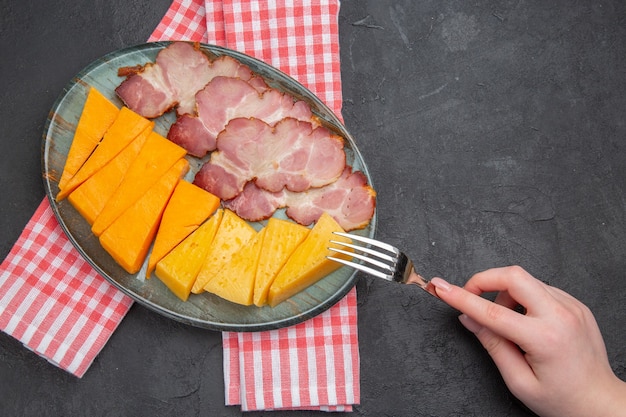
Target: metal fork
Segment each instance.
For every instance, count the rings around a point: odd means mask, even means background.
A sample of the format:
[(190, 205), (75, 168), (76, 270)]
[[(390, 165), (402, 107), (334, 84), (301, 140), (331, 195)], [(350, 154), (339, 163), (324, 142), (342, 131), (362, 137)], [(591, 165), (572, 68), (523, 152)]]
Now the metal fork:
[(364, 244), (368, 244), (383, 251), (380, 251), (359, 245), (331, 240), (330, 243), (352, 249), (353, 251), (346, 250), (334, 247), (328, 247), (329, 250), (366, 262), (369, 266), (332, 256), (327, 256), (327, 258), (385, 280), (406, 284), (416, 284), (430, 294), (438, 297), (434, 287), (430, 282), (414, 271), (413, 262), (399, 249), (389, 244), (374, 239), (346, 233), (338, 232), (333, 232), (336, 234)]

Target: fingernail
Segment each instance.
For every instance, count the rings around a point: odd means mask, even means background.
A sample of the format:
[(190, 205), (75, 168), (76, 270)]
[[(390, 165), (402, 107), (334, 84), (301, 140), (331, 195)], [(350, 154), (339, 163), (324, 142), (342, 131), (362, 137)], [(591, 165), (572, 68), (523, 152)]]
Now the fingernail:
[(476, 333), (482, 329), (482, 326), (477, 322), (473, 319), (465, 314), (461, 314), (458, 318), (462, 325), (468, 330), (473, 333)]
[(451, 286), (448, 282), (443, 279), (438, 277), (435, 277), (431, 279), (430, 283), (438, 290), (446, 291), (447, 292), (451, 290)]

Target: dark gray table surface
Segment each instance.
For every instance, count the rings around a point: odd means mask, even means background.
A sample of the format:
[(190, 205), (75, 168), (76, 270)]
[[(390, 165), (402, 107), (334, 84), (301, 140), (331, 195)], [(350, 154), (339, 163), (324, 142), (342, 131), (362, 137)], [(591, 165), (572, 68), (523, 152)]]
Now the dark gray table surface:
[[(626, 3), (622, 1), (417, 1), (345, 0), (341, 2), (340, 25), (344, 118), (367, 162), (378, 194), (378, 237), (407, 250), (425, 276), (442, 276), (461, 285), (475, 272), (494, 266), (519, 264), (538, 277), (573, 294), (592, 308), (604, 335), (612, 366), (621, 378), (626, 378), (626, 145)], [(184, 326), (135, 304), (84, 377), (80, 380), (49, 364), (0, 332), (0, 415), (15, 416), (232, 416), (242, 414), (237, 407), (224, 407), (221, 333)], [(47, 113), (67, 82), (91, 61), (111, 51), (145, 41), (169, 6), (169, 0), (21, 1), (0, 0), (0, 111), (2, 128), (0, 142), (0, 260), (5, 257), (44, 195), (40, 165), (41, 136)], [(362, 277), (357, 285), (361, 374), (361, 402), (352, 414), (362, 416), (532, 416), (508, 391), (491, 361), (473, 337), (458, 324), (455, 311), (418, 290)], [(249, 413), (253, 416), (327, 415), (304, 411)]]

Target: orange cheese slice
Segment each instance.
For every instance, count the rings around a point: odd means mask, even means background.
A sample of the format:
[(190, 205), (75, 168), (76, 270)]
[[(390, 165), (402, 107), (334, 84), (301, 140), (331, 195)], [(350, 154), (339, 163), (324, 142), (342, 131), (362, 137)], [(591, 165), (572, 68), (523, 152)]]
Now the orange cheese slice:
[(163, 215), (148, 262), (145, 276), (149, 278), (157, 263), (185, 238), (195, 230), (216, 211), (220, 204), (220, 199), (207, 191), (187, 181), (180, 181), (175, 189)]
[(191, 288), (201, 267), (206, 259), (206, 255), (210, 248), (223, 217), (223, 209), (218, 209), (215, 214), (193, 232), (156, 264), (155, 275), (179, 298), (183, 301), (187, 300), (190, 294)]
[(255, 305), (260, 307), (266, 304), (267, 295), (270, 287), (276, 275), (283, 266), (296, 247), (303, 241), (309, 232), (309, 228), (290, 221), (274, 218), (270, 218), (265, 229), (265, 235), (262, 250), (260, 251), (257, 269), (255, 277), (254, 292), (253, 300)]
[(138, 136), (125, 148), (116, 156), (103, 167), (74, 190), (67, 198), (74, 208), (92, 225), (121, 182), (126, 172), (139, 153), (148, 136), (151, 132), (147, 129)]
[(156, 232), (162, 215), (168, 201), (178, 181), (188, 172), (189, 164), (185, 159), (181, 159), (169, 170), (134, 204), (113, 222), (100, 237), (100, 242), (103, 247), (114, 259), (120, 265), (130, 274), (135, 274), (140, 270)]
[(58, 185), (59, 189), (63, 189), (67, 183), (78, 171), (94, 150), (116, 118), (120, 110), (119, 108), (105, 97), (95, 87), (90, 87), (81, 115), (77, 124), (73, 140), (69, 149), (63, 171)]
[(343, 232), (343, 230), (330, 215), (324, 212), (304, 240), (294, 251), (276, 277), (270, 287), (267, 301), (270, 306), (274, 307), (299, 292), (312, 285), (341, 266), (342, 265), (326, 258), (331, 255), (349, 258), (348, 256), (332, 252), (327, 247), (331, 246), (330, 239), (349, 243), (351, 239), (332, 234), (336, 231)]
[(91, 155), (77, 172), (58, 193), (56, 199), (59, 201), (65, 198), (76, 188), (100, 169), (120, 152), (134, 139), (142, 132), (147, 129), (152, 130), (154, 123), (123, 106), (115, 120), (106, 132), (102, 140), (95, 149)]
[(252, 304), (253, 300), (255, 277), (259, 256), (261, 251), (266, 229), (262, 229), (245, 245), (239, 250), (233, 254), (232, 259), (223, 266), (209, 281), (204, 287), (205, 291), (215, 294), (222, 298), (235, 303), (247, 306)]
[(196, 294), (203, 292), (205, 286), (219, 270), (230, 260), (234, 253), (241, 249), (257, 232), (245, 221), (231, 211), (226, 209), (222, 221), (208, 253), (206, 259), (199, 272), (191, 291)]
[(96, 219), (92, 226), (92, 232), (97, 236), (103, 233), (109, 225), (137, 200), (166, 172), (179, 160), (186, 154), (185, 150), (152, 130), (138, 155), (129, 168), (122, 181)]

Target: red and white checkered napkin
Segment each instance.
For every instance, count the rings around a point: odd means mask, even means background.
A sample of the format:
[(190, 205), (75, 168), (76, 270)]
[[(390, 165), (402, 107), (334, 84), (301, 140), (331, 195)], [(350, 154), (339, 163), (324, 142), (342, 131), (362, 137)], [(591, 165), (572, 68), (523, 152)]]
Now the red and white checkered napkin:
[(94, 271), (88, 263), (82, 259), (64, 234), (51, 209), (48, 200), (44, 199), (29, 222), (6, 258), (0, 266), (0, 329), (19, 340), (27, 347), (56, 365), (81, 378), (109, 338), (132, 304), (131, 299), (115, 288)]
[[(78, 376), (82, 376), (132, 304), (131, 300), (98, 276), (72, 247), (53, 216), (48, 200), (44, 199), (0, 268), (0, 328), (52, 362)], [(344, 299), (324, 313), (303, 323), (288, 328), (256, 333), (223, 332), (226, 405), (240, 405), (244, 411), (266, 409), (317, 409), (331, 411), (350, 411), (360, 400), (356, 294), (354, 288)], [(149, 40), (194, 40), (225, 46), (255, 56), (291, 75), (312, 90), (339, 115), (342, 105), (338, 37), (339, 0), (312, 0), (305, 2), (246, 0), (175, 0)]]
[[(360, 398), (356, 294), (354, 288), (344, 299), (324, 313), (303, 323), (288, 328), (254, 333), (223, 332), (225, 388), (226, 405), (240, 405), (244, 411), (266, 409), (314, 409), (330, 411), (352, 411), (352, 404), (359, 404)], [(175, 1), (150, 40), (170, 39), (181, 37), (220, 45), (252, 55), (278, 68), (294, 77), (320, 97), (339, 116), (342, 103), (338, 33), (339, 0), (320, 0), (304, 2), (249, 0), (223, 0), (202, 2)]]

